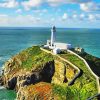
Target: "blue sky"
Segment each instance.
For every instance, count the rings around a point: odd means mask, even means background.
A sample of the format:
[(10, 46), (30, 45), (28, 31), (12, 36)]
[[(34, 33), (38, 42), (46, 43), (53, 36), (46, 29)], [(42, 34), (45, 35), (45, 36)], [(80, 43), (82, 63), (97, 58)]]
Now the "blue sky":
[(0, 27), (51, 27), (52, 25), (56, 25), (57, 27), (74, 28), (100, 28), (100, 0), (0, 0)]

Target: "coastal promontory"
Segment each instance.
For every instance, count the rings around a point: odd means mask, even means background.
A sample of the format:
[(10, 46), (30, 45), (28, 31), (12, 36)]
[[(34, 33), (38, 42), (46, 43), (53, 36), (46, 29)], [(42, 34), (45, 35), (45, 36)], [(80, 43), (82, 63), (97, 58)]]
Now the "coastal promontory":
[(81, 60), (69, 53), (64, 51), (60, 54), (54, 55), (48, 50), (48, 53), (44, 50), (39, 46), (33, 46), (22, 51), (11, 58), (3, 65), (3, 72), (0, 80), (2, 81), (1, 83), (3, 84), (0, 84), (6, 87), (6, 88), (11, 90), (15, 90), (17, 94), (16, 99), (19, 100), (85, 100), (94, 95), (98, 93), (98, 89), (95, 77), (89, 71), (84, 62), (81, 61)]

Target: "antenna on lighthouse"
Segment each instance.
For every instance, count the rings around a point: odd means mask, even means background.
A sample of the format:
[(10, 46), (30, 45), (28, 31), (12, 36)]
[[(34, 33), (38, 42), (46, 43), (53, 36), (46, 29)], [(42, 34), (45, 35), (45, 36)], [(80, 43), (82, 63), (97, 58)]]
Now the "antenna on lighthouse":
[(54, 44), (56, 37), (56, 27), (54, 25), (51, 30), (51, 45), (53, 48)]

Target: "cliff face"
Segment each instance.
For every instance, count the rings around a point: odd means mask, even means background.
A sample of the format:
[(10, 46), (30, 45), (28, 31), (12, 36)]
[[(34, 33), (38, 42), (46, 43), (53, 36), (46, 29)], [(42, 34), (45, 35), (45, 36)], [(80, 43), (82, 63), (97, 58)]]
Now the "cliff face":
[(24, 50), (10, 59), (4, 64), (3, 68), (4, 68), (2, 77), (0, 77), (1, 85), (3, 85), (7, 88), (13, 90), (15, 90), (17, 93), (17, 100), (60, 100), (85, 100), (89, 97), (92, 96), (97, 93), (97, 88), (95, 79), (87, 73), (89, 73), (87, 69), (81, 60), (77, 58), (77, 57), (67, 53), (68, 54), (59, 54), (61, 57), (61, 55), (65, 57), (67, 60), (72, 61), (73, 64), (79, 67), (82, 72), (83, 72), (81, 76), (76, 79), (73, 84), (74, 85), (68, 85), (77, 74), (77, 70), (76, 70), (70, 65), (66, 62), (62, 61), (62, 59), (57, 58), (57, 56), (52, 55), (45, 52), (40, 49), (40, 47), (36, 46)]
[[(52, 99), (56, 100), (66, 99), (66, 95), (65, 91), (64, 93), (62, 91), (63, 89), (64, 83), (68, 83), (68, 81), (69, 81), (74, 77), (76, 73), (75, 69), (74, 69), (70, 66), (63, 63), (62, 61), (54, 59), (54, 57), (50, 54), (44, 53), (46, 52), (41, 51), (39, 47), (35, 46), (27, 49), (21, 52), (10, 59), (4, 64), (3, 69), (4, 67), (3, 75), (2, 77), (4, 86), (8, 88), (9, 89), (16, 90), (17, 94), (17, 100), (32, 100), (34, 99), (39, 100), (38, 98), (44, 98), (43, 100), (48, 100)], [(52, 84), (56, 84), (59, 86), (54, 85)], [(56, 92), (59, 91), (62, 93)], [(41, 100), (43, 99), (39, 99)]]
[[(33, 71), (28, 71), (23, 69), (23, 70), (21, 69), (16, 72), (12, 72), (14, 73), (11, 72), (11, 67), (15, 67), (13, 65), (9, 67), (10, 66), (5, 66), (4, 73), (4, 77), (3, 75), (4, 81), (4, 85), (9, 89), (15, 89), (17, 90), (21, 87), (27, 85), (34, 84), (41, 81), (47, 82), (51, 82), (53, 74), (54, 74), (54, 69), (55, 71), (54, 66), (54, 61), (53, 60), (46, 63), (43, 65), (42, 64), (40, 69), (31, 70)], [(9, 65), (13, 63), (14, 62), (10, 62), (10, 61), (6, 63), (9, 63), (5, 65)], [(12, 70), (14, 71), (14, 70), (16, 71), (16, 69)]]
[(60, 84), (67, 83), (71, 80), (72, 80), (76, 73), (75, 69), (74, 69), (69, 65), (68, 64), (64, 64), (64, 63), (58, 60), (55, 60), (55, 72), (52, 78), (52, 83), (56, 84)]

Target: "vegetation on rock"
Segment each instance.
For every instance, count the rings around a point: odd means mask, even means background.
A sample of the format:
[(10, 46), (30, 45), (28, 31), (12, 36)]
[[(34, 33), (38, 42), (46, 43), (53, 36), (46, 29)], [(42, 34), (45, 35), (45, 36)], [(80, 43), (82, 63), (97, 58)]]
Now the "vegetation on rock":
[[(17, 93), (17, 99), (20, 100), (34, 100), (32, 99), (39, 100), (52, 100), (50, 99), (59, 100), (85, 100), (89, 97), (97, 93), (97, 89), (96, 82), (95, 78), (93, 77), (87, 68), (83, 61), (82, 61), (77, 57), (73, 55), (68, 53), (65, 50), (64, 54), (58, 54), (62, 57), (68, 60), (81, 69), (83, 72), (82, 76), (81, 76), (77, 79), (76, 80), (73, 85), (69, 86), (68, 85), (69, 82), (73, 79), (77, 72), (72, 66), (61, 60), (53, 55), (47, 53), (41, 50), (39, 46), (33, 46), (21, 52), (13, 57), (5, 63), (4, 68), (3, 78), (4, 84), (6, 87), (10, 87), (7, 89), (15, 89)], [(38, 99), (41, 98), (43, 99)]]

